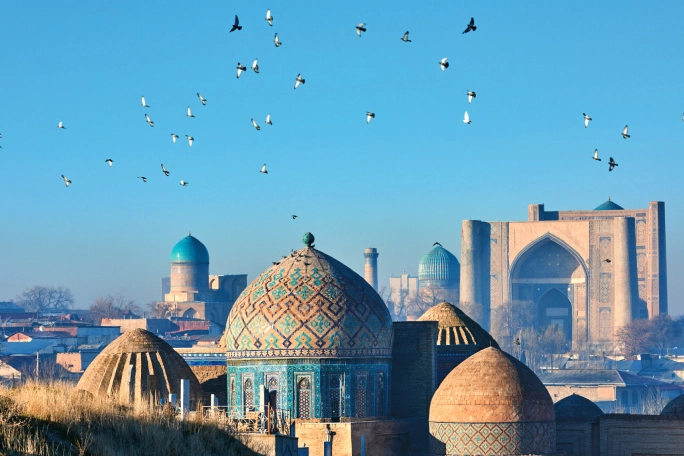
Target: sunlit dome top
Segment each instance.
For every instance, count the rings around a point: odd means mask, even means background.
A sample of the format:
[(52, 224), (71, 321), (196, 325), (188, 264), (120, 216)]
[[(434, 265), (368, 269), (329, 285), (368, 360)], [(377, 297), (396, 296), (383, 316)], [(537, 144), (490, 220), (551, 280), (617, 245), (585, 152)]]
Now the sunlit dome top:
[(172, 250), (170, 258), (170, 262), (186, 262), (209, 263), (209, 256), (207, 248), (196, 238), (189, 234), (177, 243)]

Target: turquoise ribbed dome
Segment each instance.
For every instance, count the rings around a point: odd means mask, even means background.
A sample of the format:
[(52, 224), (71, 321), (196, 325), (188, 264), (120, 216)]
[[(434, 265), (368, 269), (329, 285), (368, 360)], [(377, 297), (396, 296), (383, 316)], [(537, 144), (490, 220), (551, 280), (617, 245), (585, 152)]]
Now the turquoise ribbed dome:
[(170, 258), (170, 262), (186, 262), (209, 263), (209, 256), (207, 248), (199, 240), (192, 236), (188, 235), (179, 241), (172, 250)]
[(596, 206), (595, 210), (624, 210), (624, 208), (613, 202), (609, 198), (608, 200), (597, 207)]
[(441, 286), (450, 285), (458, 286), (460, 278), (460, 265), (456, 257), (452, 253), (445, 249), (440, 245), (435, 245), (420, 261), (418, 271), (418, 278), (420, 282), (442, 282)]

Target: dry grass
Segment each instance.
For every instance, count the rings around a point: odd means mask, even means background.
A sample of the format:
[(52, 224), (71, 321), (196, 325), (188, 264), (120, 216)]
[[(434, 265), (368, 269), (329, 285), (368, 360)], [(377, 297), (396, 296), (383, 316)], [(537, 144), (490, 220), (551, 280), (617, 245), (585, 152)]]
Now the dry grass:
[(25, 455), (46, 456), (61, 455), (98, 456), (131, 455), (220, 455), (253, 456), (257, 455), (238, 441), (219, 422), (192, 420), (181, 422), (174, 417), (164, 416), (157, 411), (141, 405), (135, 408), (122, 407), (74, 389), (72, 384), (58, 382), (29, 382), (18, 388), (0, 388), (0, 455)]

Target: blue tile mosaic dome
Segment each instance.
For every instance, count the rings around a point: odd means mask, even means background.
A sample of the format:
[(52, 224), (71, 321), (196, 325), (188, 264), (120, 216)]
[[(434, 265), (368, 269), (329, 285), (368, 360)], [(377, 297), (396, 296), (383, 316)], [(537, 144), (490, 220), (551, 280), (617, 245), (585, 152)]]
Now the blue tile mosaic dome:
[(437, 281), (457, 284), (460, 276), (460, 266), (457, 257), (440, 245), (435, 245), (420, 261), (418, 271), (418, 277), (419, 281)]
[(342, 263), (313, 247), (313, 236), (307, 233), (303, 240), (307, 247), (293, 253), (270, 267), (250, 284), (239, 297), (233, 306), (227, 322), (226, 341), (228, 358), (265, 358), (284, 357), (289, 358), (312, 357), (318, 358), (353, 357), (390, 357), (393, 338), (392, 319), (381, 297), (364, 279)]

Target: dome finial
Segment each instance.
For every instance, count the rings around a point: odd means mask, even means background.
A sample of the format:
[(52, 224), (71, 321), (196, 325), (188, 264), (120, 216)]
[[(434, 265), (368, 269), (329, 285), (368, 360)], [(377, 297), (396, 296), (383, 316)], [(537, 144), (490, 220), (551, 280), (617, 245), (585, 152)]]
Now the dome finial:
[(189, 229), (188, 234), (188, 236), (191, 236), (191, 233)]
[(608, 201), (610, 201), (610, 194), (608, 197)]
[(313, 234), (309, 232), (308, 232), (304, 234), (302, 238), (302, 242), (308, 247), (312, 247), (313, 243), (315, 242), (315, 238)]

